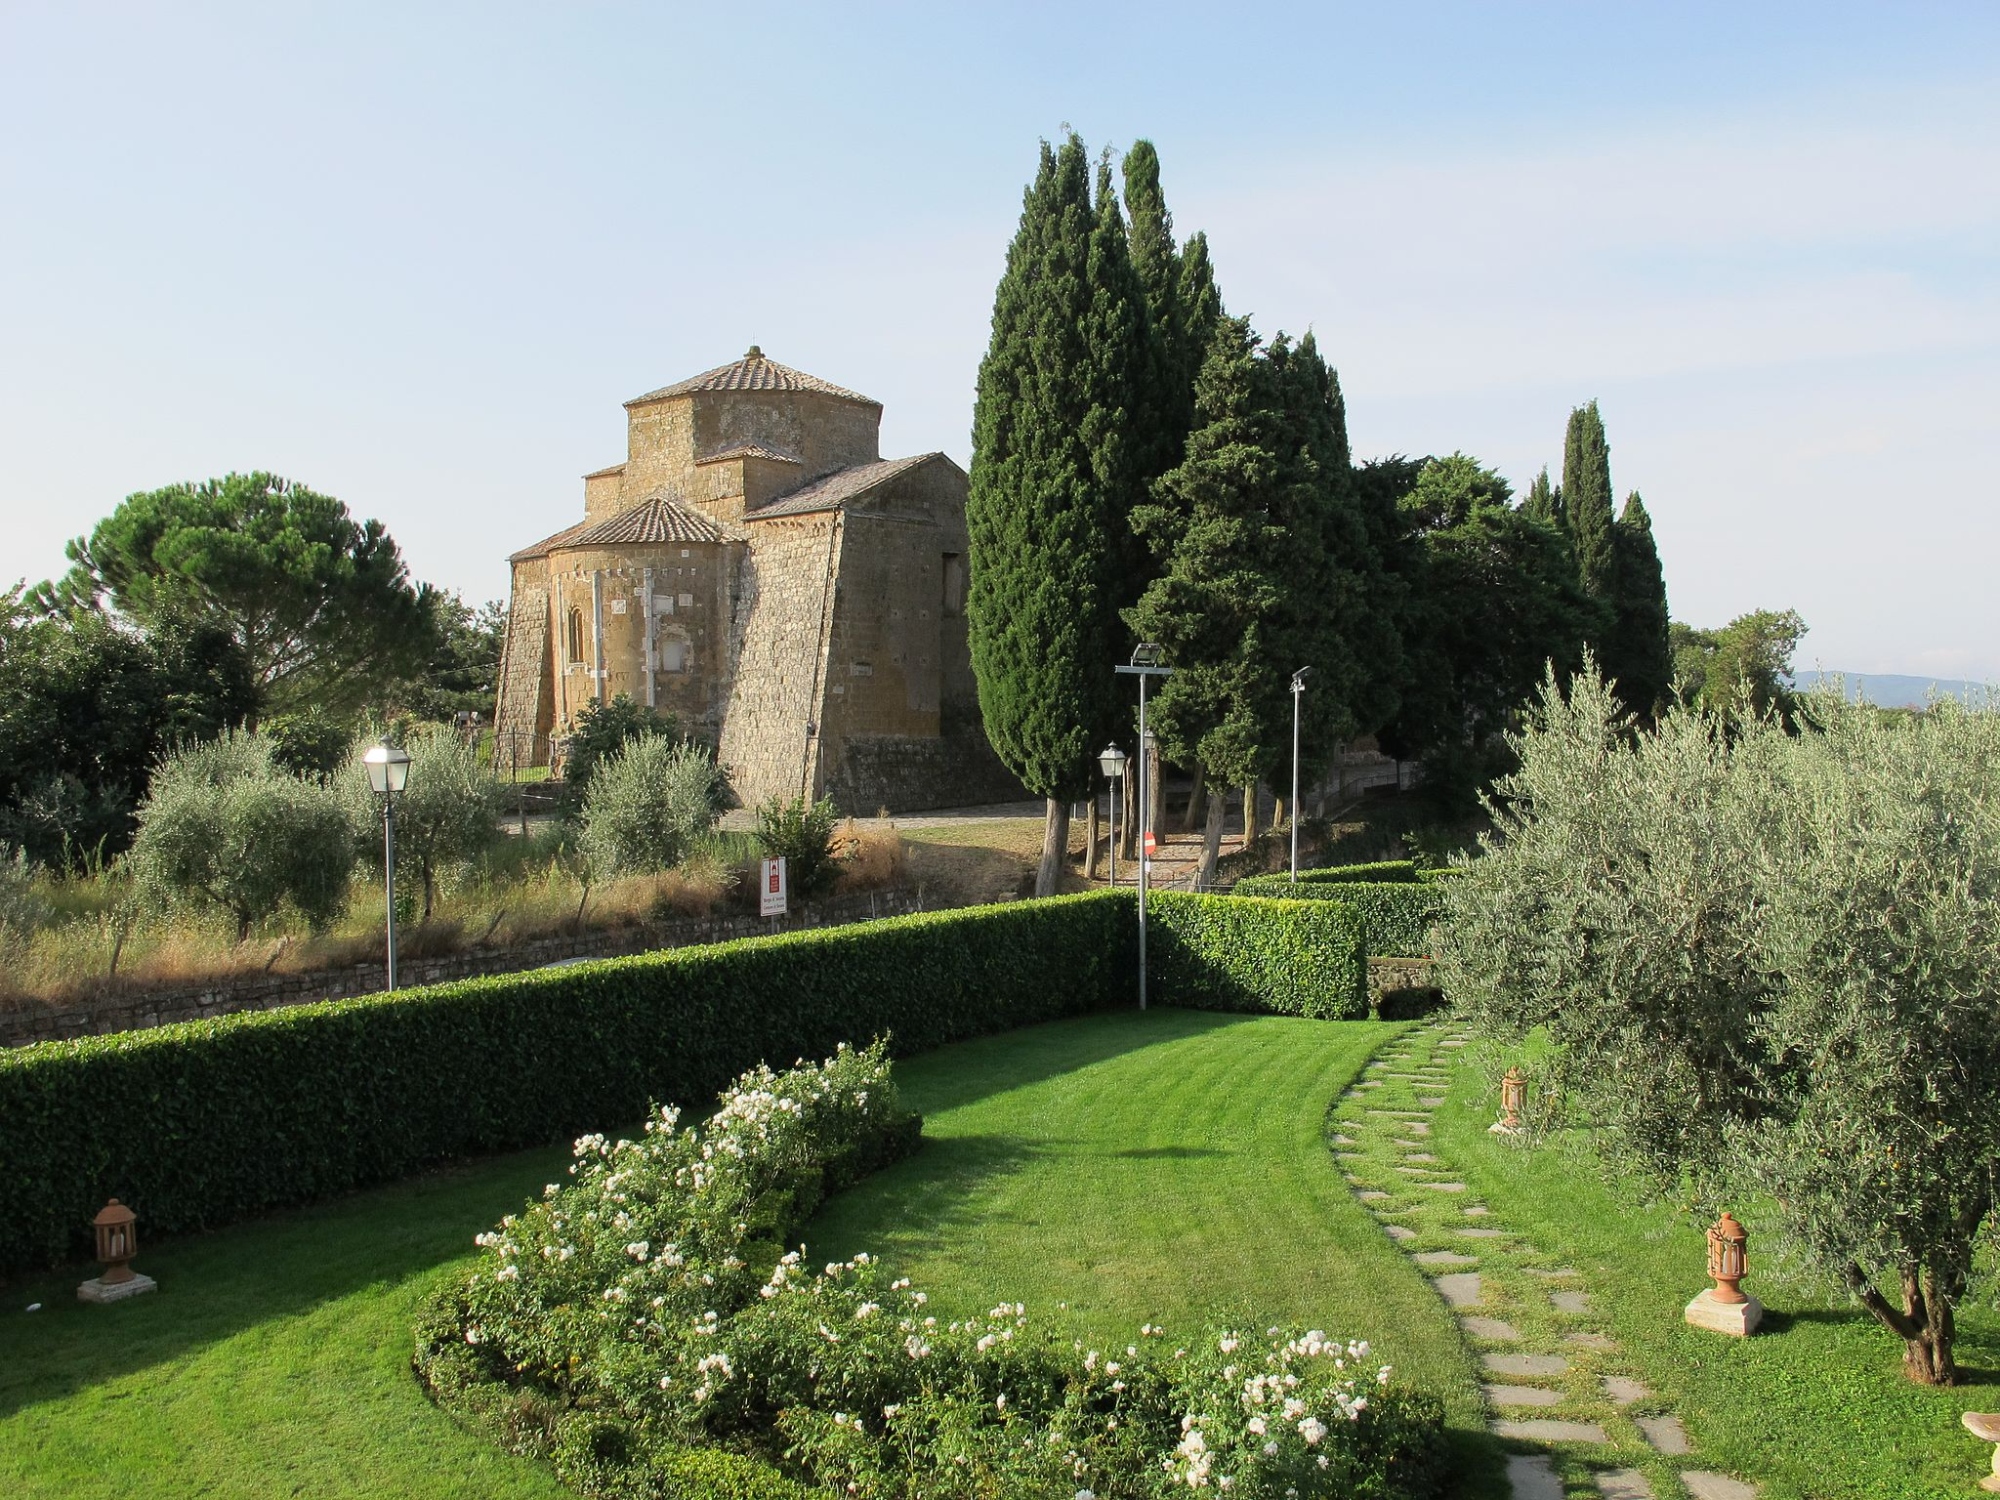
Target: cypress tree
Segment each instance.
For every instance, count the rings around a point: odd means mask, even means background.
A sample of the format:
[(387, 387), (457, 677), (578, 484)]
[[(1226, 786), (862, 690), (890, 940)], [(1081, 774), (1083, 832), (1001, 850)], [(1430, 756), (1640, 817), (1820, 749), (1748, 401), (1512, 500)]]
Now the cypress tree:
[(1611, 631), (1604, 650), (1606, 675), (1612, 677), (1625, 704), (1635, 715), (1647, 720), (1666, 698), (1672, 683), (1672, 655), (1669, 640), (1669, 612), (1662, 570), (1648, 514), (1637, 491), (1630, 493), (1614, 526), (1618, 588)]
[(979, 372), (967, 515), (970, 545), (967, 611), (972, 660), (986, 732), (998, 755), (1031, 791), (1048, 799), (1038, 894), (1053, 894), (1067, 843), (1067, 803), (1091, 789), (1091, 757), (1117, 721), (1113, 667), (1127, 641), (1116, 611), (1131, 587), (1126, 523), (1137, 489), (1127, 416), (1135, 388), (1144, 386), (1142, 318), (1115, 199), (1092, 205), (1089, 164), (1081, 141), (1072, 134), (1057, 151), (1045, 145), (996, 294), (991, 340)]
[(1216, 334), (1217, 326), (1226, 314), (1215, 276), (1205, 232), (1197, 232), (1189, 238), (1181, 253), (1178, 278), (1178, 301), (1185, 369), (1190, 391), (1189, 410), (1193, 410), (1193, 391)]
[(1571, 412), (1566, 437), (1562, 487), (1563, 505), (1576, 550), (1580, 581), (1587, 596), (1608, 609), (1616, 593), (1616, 557), (1612, 532), (1614, 517), (1607, 441), (1596, 401)]
[(1127, 153), (1122, 164), (1125, 204), (1130, 220), (1130, 261), (1140, 289), (1147, 318), (1146, 336), (1152, 388), (1141, 421), (1142, 466), (1149, 481), (1177, 464), (1193, 418), (1193, 388), (1202, 351), (1187, 348), (1187, 325), (1180, 298), (1181, 258), (1173, 237), (1172, 219), (1160, 187), (1158, 154), (1151, 142), (1140, 139)]
[(1545, 464), (1522, 501), (1521, 509), (1533, 519), (1566, 526), (1563, 490), (1552, 485), (1548, 469)]

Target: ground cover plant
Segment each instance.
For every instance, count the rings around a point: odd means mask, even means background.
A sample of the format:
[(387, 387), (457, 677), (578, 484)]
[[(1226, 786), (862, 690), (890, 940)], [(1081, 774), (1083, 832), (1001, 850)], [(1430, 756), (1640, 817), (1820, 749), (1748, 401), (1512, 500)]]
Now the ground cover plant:
[(1612, 1161), (1647, 1178), (1662, 1196), (1709, 1207), (1759, 1194), (1778, 1207), (1772, 1227), (1904, 1342), (1904, 1369), (1920, 1382), (1955, 1382), (1954, 1321), (1994, 1207), (2000, 1097), (2000, 716), (1946, 701), (1920, 716), (1888, 716), (1832, 696), (1802, 703), (1806, 733), (1789, 735), (1777, 721), (1671, 709), (1652, 732), (1636, 732), (1609, 686), (1587, 671), (1562, 695), (1552, 678), (1528, 730), (1514, 740), (1521, 770), (1498, 783), (1497, 834), (1461, 877), (1447, 883), (1440, 979), (1462, 1013), (1489, 1035), (1507, 1040), (1544, 1027), (1552, 1045), (1541, 1095), (1552, 1114), (1594, 1126)]
[[(1486, 1129), (1497, 1113), (1497, 1073), (1519, 1062), (1535, 1087), (1545, 1079), (1546, 1048), (1532, 1040), (1521, 1048), (1487, 1050), (1453, 1072), (1427, 1144), (1491, 1209), (1491, 1222), (1542, 1248), (1544, 1265), (1574, 1268), (1591, 1295), (1592, 1312), (1650, 1387), (1682, 1416), (1700, 1466), (1756, 1477), (1764, 1500), (1943, 1500), (1971, 1492), (1992, 1451), (1961, 1430), (1960, 1411), (2000, 1409), (2000, 1318), (1989, 1296), (1970, 1297), (1956, 1310), (1960, 1385), (1948, 1388), (1911, 1382), (1887, 1359), (1879, 1325), (1834, 1282), (1775, 1252), (1772, 1205), (1754, 1198), (1734, 1205), (1751, 1231), (1749, 1290), (1767, 1306), (1761, 1331), (1743, 1340), (1689, 1327), (1682, 1318), (1683, 1305), (1705, 1285), (1704, 1217), (1673, 1203), (1648, 1202), (1639, 1182), (1606, 1180), (1595, 1170), (1596, 1148), (1582, 1133), (1566, 1130), (1525, 1138), (1496, 1137)], [(1512, 1308), (1505, 1315), (1528, 1326)]]

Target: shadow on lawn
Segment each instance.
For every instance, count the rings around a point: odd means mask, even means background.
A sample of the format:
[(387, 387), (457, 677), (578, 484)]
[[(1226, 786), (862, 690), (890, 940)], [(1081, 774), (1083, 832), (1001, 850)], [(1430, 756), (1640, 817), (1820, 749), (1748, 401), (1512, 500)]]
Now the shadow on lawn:
[[(438, 1170), (408, 1181), (213, 1231), (142, 1246), (136, 1266), (157, 1279), (159, 1292), (103, 1308), (78, 1303), (74, 1288), (97, 1268), (85, 1265), (15, 1279), (0, 1290), (0, 1417), (178, 1357), (267, 1321), (293, 1316), (372, 1287), (390, 1291), (474, 1250), (473, 1237), (563, 1173), (569, 1149), (546, 1147)], [(40, 1301), (43, 1310), (27, 1315), (25, 1305)]]

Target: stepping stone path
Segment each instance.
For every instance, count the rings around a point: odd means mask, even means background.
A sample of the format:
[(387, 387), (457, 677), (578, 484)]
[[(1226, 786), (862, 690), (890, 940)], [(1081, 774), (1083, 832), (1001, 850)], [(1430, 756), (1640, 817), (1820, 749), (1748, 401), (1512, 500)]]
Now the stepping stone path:
[(1613, 1500), (1759, 1500), (1755, 1483), (1703, 1468), (1670, 1401), (1637, 1377), (1614, 1339), (1596, 1326), (1588, 1277), (1497, 1220), (1433, 1139), (1432, 1117), (1448, 1103), (1448, 1087), (1469, 1038), (1432, 1026), (1406, 1032), (1369, 1064), (1366, 1078), (1346, 1093), (1331, 1123), (1343, 1173), (1388, 1236), (1430, 1280), (1456, 1320), (1486, 1379), (1482, 1385), (1493, 1433), (1509, 1446), (1506, 1474), (1515, 1500), (1561, 1500), (1580, 1489)]

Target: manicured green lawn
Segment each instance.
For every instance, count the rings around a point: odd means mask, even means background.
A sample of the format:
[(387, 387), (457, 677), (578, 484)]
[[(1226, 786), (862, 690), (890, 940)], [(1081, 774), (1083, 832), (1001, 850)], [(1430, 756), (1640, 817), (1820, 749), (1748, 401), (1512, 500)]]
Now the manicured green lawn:
[(435, 1175), (315, 1208), (145, 1249), (138, 1266), (160, 1280), (159, 1292), (108, 1308), (86, 1307), (74, 1299), (79, 1270), (0, 1287), (0, 1496), (120, 1500), (132, 1497), (462, 1497), (466, 1500), (553, 1500), (568, 1494), (542, 1469), (460, 1431), (418, 1391), (409, 1368), (413, 1311), (442, 1270), (472, 1253), (471, 1237), (561, 1172), (567, 1151), (544, 1149)]
[(1438, 1295), (1355, 1200), (1332, 1159), (1325, 1130), (1331, 1103), (1398, 1026), (1156, 1010), (1057, 1023), (959, 1045), (897, 1066), (905, 1101), (926, 1114), (926, 1145), (916, 1156), (835, 1199), (806, 1230), (812, 1261), (874, 1251), (932, 1295), (941, 1316), (983, 1313), (998, 1301), (1024, 1301), (1033, 1315), (1072, 1318), (1082, 1336), (1123, 1344), (1147, 1321), (1176, 1333), (1210, 1323), (1255, 1327), (1293, 1321), (1373, 1342), (1382, 1358), (1445, 1396), (1468, 1470), (1466, 1495), (1486, 1493), (1494, 1467), (1470, 1359)]
[[(926, 1113), (928, 1143), (916, 1156), (832, 1202), (807, 1232), (816, 1257), (878, 1251), (929, 1289), (940, 1312), (972, 1313), (1014, 1299), (1106, 1342), (1131, 1340), (1142, 1321), (1191, 1332), (1200, 1324), (1294, 1321), (1374, 1342), (1383, 1358), (1445, 1394), (1465, 1459), (1465, 1496), (1500, 1495), (1469, 1360), (1437, 1295), (1354, 1200), (1326, 1145), (1329, 1105), (1396, 1027), (1158, 1011), (1064, 1022), (954, 1047), (897, 1066), (908, 1101)], [(538, 1465), (509, 1458), (455, 1427), (421, 1395), (409, 1373), (410, 1325), (427, 1288), (466, 1263), (473, 1236), (560, 1173), (565, 1151), (517, 1155), (147, 1250), (139, 1264), (162, 1282), (160, 1293), (107, 1309), (76, 1304), (77, 1270), (0, 1287), (0, 1496), (558, 1497), (565, 1494)]]
[(1553, 1141), (1526, 1150), (1486, 1130), (1498, 1111), (1482, 1071), (1461, 1065), (1433, 1122), (1435, 1148), (1490, 1205), (1496, 1217), (1582, 1272), (1596, 1308), (1656, 1389), (1672, 1398), (1705, 1465), (1758, 1477), (1766, 1500), (1916, 1500), (1972, 1494), (1994, 1451), (1962, 1431), (1961, 1411), (2000, 1409), (2000, 1325), (1989, 1296), (1961, 1309), (1959, 1357), (1969, 1383), (1949, 1390), (1918, 1388), (1899, 1375), (1901, 1344), (1843, 1297), (1778, 1273), (1757, 1243), (1754, 1205), (1737, 1206), (1752, 1232), (1752, 1276), (1746, 1286), (1768, 1307), (1763, 1331), (1744, 1341), (1689, 1328), (1682, 1319), (1685, 1303), (1706, 1285), (1703, 1226), (1668, 1208), (1641, 1208), (1631, 1195), (1607, 1187), (1576, 1142)]

